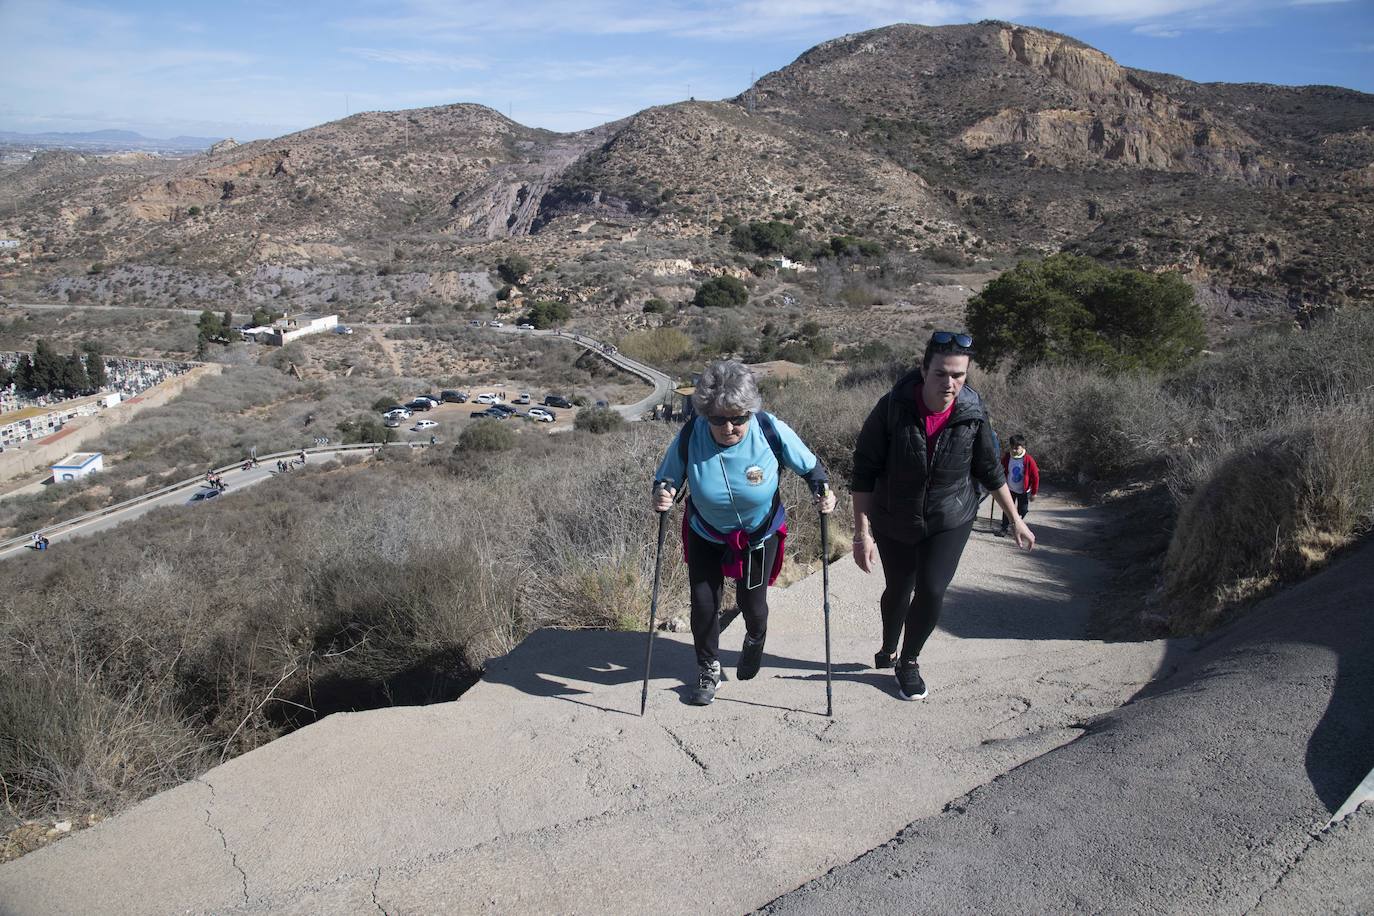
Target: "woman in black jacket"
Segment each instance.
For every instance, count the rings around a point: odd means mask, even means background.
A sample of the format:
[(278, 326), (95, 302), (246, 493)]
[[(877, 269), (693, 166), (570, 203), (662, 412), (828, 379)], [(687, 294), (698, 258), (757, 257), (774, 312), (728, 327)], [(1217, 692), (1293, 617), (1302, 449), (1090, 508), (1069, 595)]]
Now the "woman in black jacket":
[[(968, 539), (979, 502), (975, 480), (988, 490), (1013, 524), (1017, 545), (1031, 550), (1036, 538), (1019, 516), (1005, 480), (993, 432), (980, 396), (965, 384), (974, 343), (968, 335), (936, 331), (928, 342), (920, 368), (905, 375), (877, 404), (864, 423), (856, 444), (851, 485), (854, 514), (853, 559), (867, 573), (881, 556), (886, 585), (881, 601), (884, 640), (874, 659), (876, 668), (895, 667), (899, 694), (905, 700), (924, 698), (928, 691), (919, 671), (918, 655), (938, 622), (943, 599)], [(905, 627), (900, 656), (896, 652)]]

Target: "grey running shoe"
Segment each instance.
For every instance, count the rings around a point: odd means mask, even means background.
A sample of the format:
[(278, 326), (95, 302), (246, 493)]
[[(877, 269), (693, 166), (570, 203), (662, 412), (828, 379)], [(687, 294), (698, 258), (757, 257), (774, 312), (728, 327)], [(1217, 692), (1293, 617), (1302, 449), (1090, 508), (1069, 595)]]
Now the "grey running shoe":
[(714, 661), (709, 665), (699, 666), (699, 678), (698, 685), (691, 697), (691, 704), (701, 706), (710, 705), (713, 701), (721, 679), (721, 667), (719, 661)]
[(913, 660), (904, 660), (897, 665), (895, 674), (898, 686), (899, 696), (905, 700), (924, 699), (928, 693), (927, 687), (920, 674), (918, 662)]
[(742, 681), (751, 679), (757, 675), (760, 667), (763, 653), (764, 639), (754, 640), (746, 636), (744, 640), (736, 671), (738, 679)]

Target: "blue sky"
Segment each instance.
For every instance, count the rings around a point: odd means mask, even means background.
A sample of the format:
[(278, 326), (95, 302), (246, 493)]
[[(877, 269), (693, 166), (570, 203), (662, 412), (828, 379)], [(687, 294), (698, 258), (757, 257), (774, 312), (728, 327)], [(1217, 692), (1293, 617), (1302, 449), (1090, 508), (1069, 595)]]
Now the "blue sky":
[(233, 136), (241, 140), (278, 135), (362, 111), (475, 101), (510, 113), (520, 123), (558, 130), (578, 129), (688, 97), (723, 99), (745, 90), (751, 77), (785, 66), (812, 45), (840, 35), (900, 21), (934, 25), (997, 18), (1054, 29), (1096, 46), (1127, 66), (1174, 73), (1198, 81), (1257, 81), (1287, 84), (1327, 83), (1374, 93), (1374, 0), (741, 0), (466, 0), (338, 0), (330, 3), (284, 0), (123, 0), (0, 0), (0, 129), (27, 131), (125, 128), (156, 136)]

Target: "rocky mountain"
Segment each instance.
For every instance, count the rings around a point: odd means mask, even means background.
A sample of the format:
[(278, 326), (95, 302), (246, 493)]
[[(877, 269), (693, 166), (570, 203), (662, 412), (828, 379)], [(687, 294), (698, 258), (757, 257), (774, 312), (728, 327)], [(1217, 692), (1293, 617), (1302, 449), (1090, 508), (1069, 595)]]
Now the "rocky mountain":
[[(509, 251), (527, 254), (537, 266), (530, 292), (635, 312), (648, 287), (627, 278), (678, 273), (686, 289), (693, 278), (740, 267), (725, 230), (740, 220), (776, 219), (820, 243), (838, 234), (870, 238), (894, 256), (995, 259), (1065, 248), (1132, 265), (1184, 269), (1200, 284), (1269, 309), (1368, 297), (1374, 292), (1374, 96), (1328, 87), (1208, 84), (1132, 69), (1069, 37), (1000, 22), (945, 27), (895, 26), (824, 42), (733, 100), (660, 106), (590, 131), (561, 135), (524, 127), (473, 104), (360, 114), (278, 139), (216, 148), (181, 162), (46, 153), (0, 178), (0, 232), (25, 242), (7, 284), (108, 298), (134, 290), (150, 301), (177, 295), (338, 297), (340, 275), (392, 273), (409, 277), (405, 296), (446, 298), (422, 278), (454, 268), (485, 269)], [(279, 282), (284, 266), (296, 271), (294, 284)], [(123, 287), (105, 270), (124, 269)]]

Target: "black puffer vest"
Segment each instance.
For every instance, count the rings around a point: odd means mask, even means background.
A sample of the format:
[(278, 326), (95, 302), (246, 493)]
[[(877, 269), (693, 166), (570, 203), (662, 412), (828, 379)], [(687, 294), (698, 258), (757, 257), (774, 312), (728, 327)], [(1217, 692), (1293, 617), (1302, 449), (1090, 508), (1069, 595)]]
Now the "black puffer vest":
[(875, 532), (889, 538), (915, 544), (931, 534), (956, 528), (970, 521), (977, 513), (978, 499), (974, 479), (991, 491), (1006, 483), (993, 433), (982, 398), (968, 385), (961, 390), (948, 423), (937, 437), (932, 458), (917, 404), (922, 382), (920, 370), (915, 370), (898, 381), (892, 390), (881, 398), (865, 422), (856, 443), (851, 491), (872, 493), (870, 521)]

